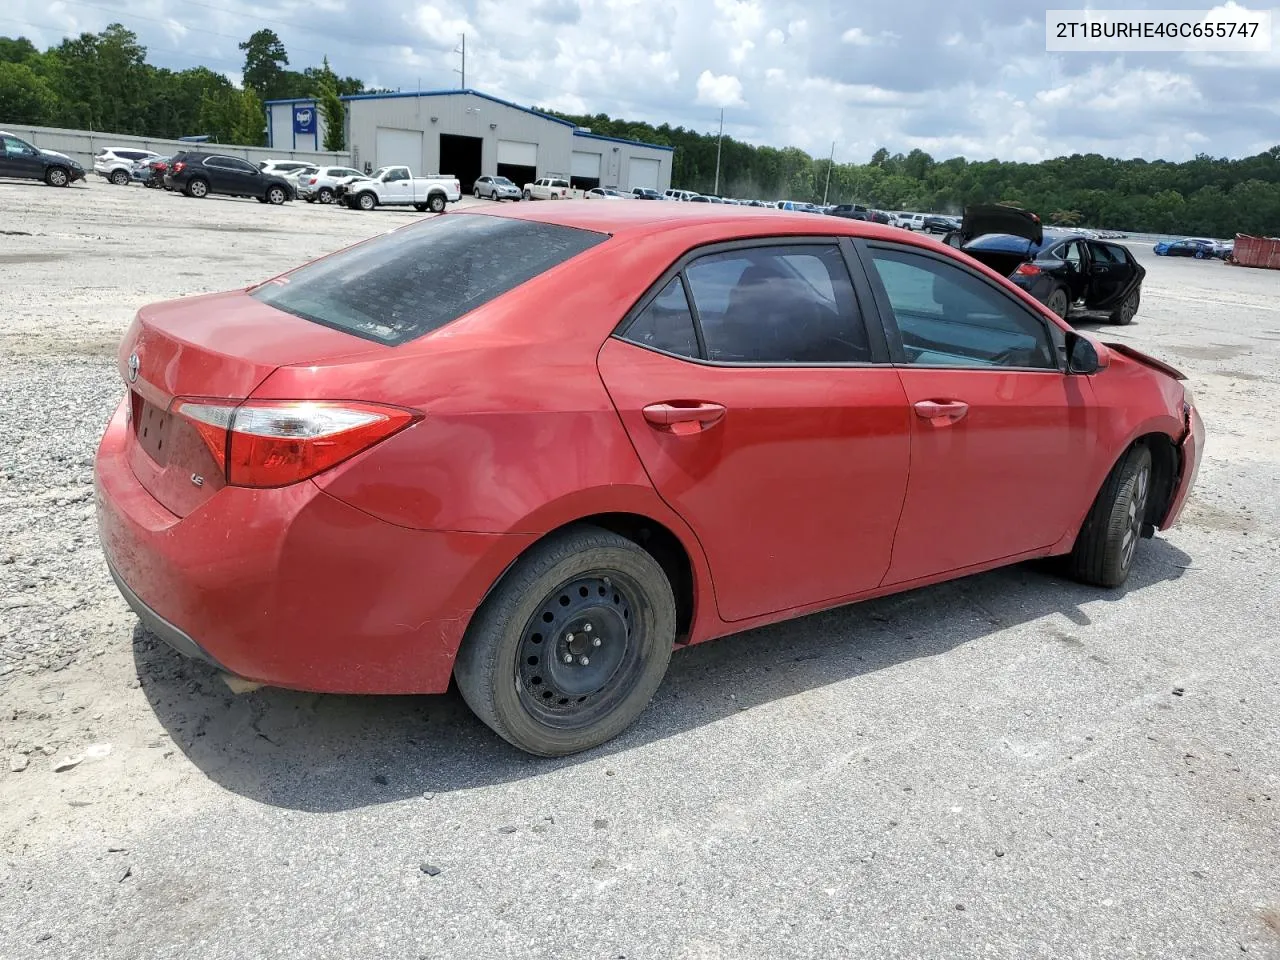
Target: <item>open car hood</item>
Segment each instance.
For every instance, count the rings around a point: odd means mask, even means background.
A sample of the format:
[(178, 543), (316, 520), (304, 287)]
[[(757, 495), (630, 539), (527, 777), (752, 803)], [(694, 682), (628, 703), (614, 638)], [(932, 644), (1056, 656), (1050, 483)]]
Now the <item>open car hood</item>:
[(982, 205), (965, 207), (959, 238), (962, 247), (978, 237), (993, 234), (1005, 234), (1027, 239), (1031, 244), (1038, 246), (1043, 243), (1043, 226), (1037, 214), (1019, 208), (1002, 205)]

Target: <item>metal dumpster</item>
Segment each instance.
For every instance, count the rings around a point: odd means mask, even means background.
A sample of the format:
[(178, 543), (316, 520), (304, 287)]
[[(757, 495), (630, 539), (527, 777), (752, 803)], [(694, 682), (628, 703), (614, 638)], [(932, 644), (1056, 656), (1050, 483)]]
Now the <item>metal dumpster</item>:
[(1280, 238), (1266, 238), (1237, 234), (1229, 262), (1244, 266), (1280, 269)]

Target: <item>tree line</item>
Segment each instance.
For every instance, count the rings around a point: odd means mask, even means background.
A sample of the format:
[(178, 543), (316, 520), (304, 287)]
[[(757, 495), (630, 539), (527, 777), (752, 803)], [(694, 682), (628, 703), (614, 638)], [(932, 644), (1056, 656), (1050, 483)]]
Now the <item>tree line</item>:
[[(814, 202), (857, 202), (881, 209), (960, 214), (965, 206), (982, 203), (1010, 203), (1036, 212), (1048, 223), (1130, 231), (1230, 237), (1237, 232), (1271, 236), (1280, 235), (1280, 144), (1254, 156), (1236, 159), (1201, 154), (1185, 162), (1110, 158), (1095, 154), (1075, 154), (1035, 163), (953, 158), (939, 161), (918, 148), (906, 154), (877, 150), (867, 163), (832, 163), (825, 157), (816, 159), (794, 147), (753, 146), (725, 136), (721, 145), (719, 192), (723, 196)], [(715, 191), (717, 135), (684, 128), (613, 119), (606, 115), (571, 115), (547, 111), (603, 135), (674, 146), (672, 186), (704, 193)]]
[[(878, 150), (866, 163), (831, 163), (794, 147), (755, 146), (726, 136), (720, 146), (720, 176), (716, 185), (717, 135), (677, 126), (545, 111), (604, 135), (674, 146), (673, 185), (684, 189), (769, 200), (856, 202), (883, 209), (957, 213), (972, 203), (1006, 202), (1035, 211), (1048, 223), (1148, 232), (1231, 237), (1235, 232), (1280, 235), (1280, 146), (1240, 160), (1202, 154), (1182, 163), (1075, 154), (1037, 163), (953, 158), (939, 161), (917, 148), (906, 154)], [(345, 150), (342, 95), (370, 92), (359, 78), (337, 75), (327, 62), (293, 71), (285, 46), (273, 31), (262, 28), (238, 46), (244, 54), (243, 85), (238, 87), (223, 74), (201, 66), (175, 71), (150, 65), (136, 35), (117, 23), (96, 34), (84, 33), (41, 52), (26, 38), (0, 37), (0, 122), (67, 127), (163, 138), (205, 134), (220, 142), (261, 146), (265, 141), (264, 100), (315, 97), (326, 124), (325, 150)]]
[(265, 145), (265, 99), (316, 98), (327, 121), (326, 150), (345, 150), (341, 95), (369, 92), (359, 78), (338, 76), (325, 59), (320, 67), (309, 66), (300, 71), (288, 69), (289, 57), (277, 35), (269, 29), (259, 30), (238, 46), (244, 54), (243, 86), (238, 87), (223, 74), (202, 66), (175, 71), (150, 64), (136, 34), (116, 22), (100, 32), (70, 37), (42, 52), (25, 37), (0, 37), (0, 122), (83, 129), (160, 138), (207, 135), (217, 142), (254, 146)]

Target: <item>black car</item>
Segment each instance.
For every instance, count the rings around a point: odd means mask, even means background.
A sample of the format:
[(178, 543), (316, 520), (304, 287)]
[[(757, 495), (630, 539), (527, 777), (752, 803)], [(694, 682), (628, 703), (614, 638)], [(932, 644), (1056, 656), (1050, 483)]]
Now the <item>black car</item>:
[(1046, 235), (1036, 214), (1017, 208), (993, 205), (967, 208), (960, 229), (947, 235), (946, 242), (1010, 279), (1063, 318), (1075, 313), (1104, 315), (1110, 323), (1129, 324), (1138, 310), (1145, 271), (1125, 246), (1069, 232)]
[(280, 176), (265, 173), (248, 161), (238, 157), (198, 152), (183, 152), (172, 157), (164, 176), (165, 188), (183, 191), (188, 197), (201, 198), (214, 194), (255, 199), (263, 203), (281, 204), (295, 197), (293, 185)]
[(828, 215), (863, 221), (867, 221), (871, 219), (872, 211), (864, 205), (856, 204), (838, 204), (826, 211)]
[(0, 177), (41, 180), (52, 186), (66, 186), (75, 181), (85, 179), (85, 171), (81, 164), (65, 155), (51, 151), (43, 150), (14, 135), (0, 130)]
[(662, 194), (655, 189), (641, 187), (637, 187), (632, 189), (632, 194), (636, 199), (651, 200), (662, 200)]
[(961, 222), (958, 218), (942, 215), (929, 215), (924, 218), (921, 228), (923, 232), (935, 234), (947, 234), (961, 227)]

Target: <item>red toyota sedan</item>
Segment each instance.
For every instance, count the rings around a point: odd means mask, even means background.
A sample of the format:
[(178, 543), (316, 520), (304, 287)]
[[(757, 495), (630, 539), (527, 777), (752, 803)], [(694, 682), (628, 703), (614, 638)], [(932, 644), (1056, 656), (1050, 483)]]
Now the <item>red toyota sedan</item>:
[(143, 307), (124, 338), (118, 364), (127, 391), (97, 451), (96, 480), (100, 536), (113, 577), (144, 625), (181, 652), (251, 681), (320, 692), (442, 693), (453, 676), (476, 715), (510, 742), (537, 755), (564, 755), (600, 744), (633, 723), (660, 684), (674, 646), (1051, 554), (1081, 581), (1112, 588), (1127, 579), (1138, 540), (1175, 523), (1195, 478), (1204, 432), (1180, 373), (1130, 348), (1079, 334), (1003, 277), (936, 241), (863, 222), (753, 209), (670, 204), (568, 202), (452, 214), (413, 223), (248, 289)]

